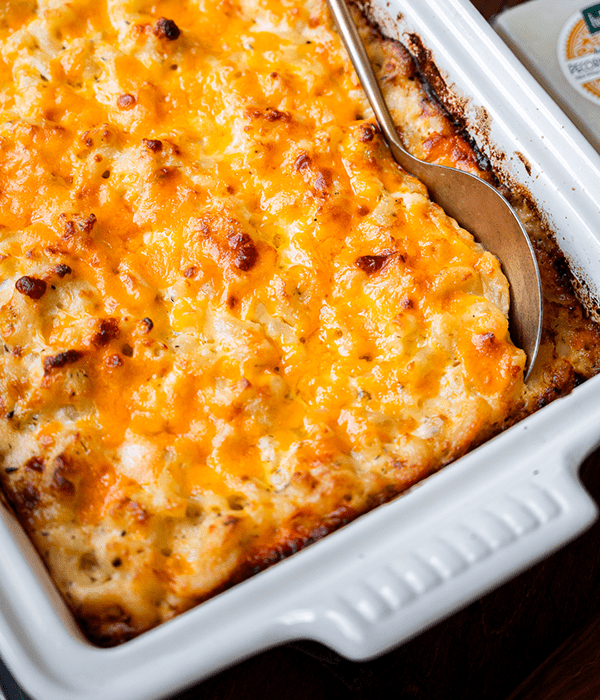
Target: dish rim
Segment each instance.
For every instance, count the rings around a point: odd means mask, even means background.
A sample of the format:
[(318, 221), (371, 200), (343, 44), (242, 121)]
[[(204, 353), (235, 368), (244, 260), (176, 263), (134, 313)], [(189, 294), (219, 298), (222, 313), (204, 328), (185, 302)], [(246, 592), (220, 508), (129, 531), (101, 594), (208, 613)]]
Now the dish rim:
[[(7, 509), (2, 509), (0, 532), (0, 654), (26, 692), (38, 700), (156, 700), (275, 644), (302, 638), (323, 642), (351, 659), (370, 659), (430, 626), (568, 541), (592, 523), (597, 510), (575, 475), (581, 460), (600, 440), (600, 408), (594, 404), (600, 378), (596, 377), (426, 480), (395, 501), (375, 509), (299, 553), (168, 622), (114, 649), (101, 649), (88, 642), (80, 632), (27, 536)], [(477, 119), (477, 104), (491, 104), (475, 97), (486, 93), (491, 80), (468, 93), (463, 83), (479, 79), (488, 61), (495, 60), (491, 96), (527, 96), (529, 111), (521, 104), (519, 112), (529, 129), (536, 114), (535, 129), (510, 138), (533, 168), (529, 175), (522, 159), (509, 148), (501, 165), (508, 175), (524, 182), (546, 213), (564, 251), (592, 299), (600, 298), (600, 224), (600, 213), (590, 205), (592, 185), (600, 185), (600, 158), (523, 68), (467, 0), (425, 0), (408, 8), (401, 0), (384, 3), (394, 12), (402, 11), (401, 38), (417, 30), (458, 93), (471, 95), (466, 118)], [(493, 118), (487, 135), (475, 128), (473, 136), (506, 146), (507, 113), (504, 104), (488, 109)], [(453, 72), (465, 36), (464, 54), (486, 59)], [(533, 135), (546, 123), (552, 136), (544, 150)], [(591, 168), (587, 182), (583, 184), (574, 166), (575, 157)], [(550, 160), (569, 164), (563, 172), (541, 167)], [(440, 491), (452, 494), (441, 509), (433, 509)], [(464, 533), (478, 537), (480, 550), (464, 541)], [(571, 176), (572, 201), (561, 195)], [(561, 193), (557, 206), (549, 195)], [(479, 467), (486, 460), (486, 473)]]

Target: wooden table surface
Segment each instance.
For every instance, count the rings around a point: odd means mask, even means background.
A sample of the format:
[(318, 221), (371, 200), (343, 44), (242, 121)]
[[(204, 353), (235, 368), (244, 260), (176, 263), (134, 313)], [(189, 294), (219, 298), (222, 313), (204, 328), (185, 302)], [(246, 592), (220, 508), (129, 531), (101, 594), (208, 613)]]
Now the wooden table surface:
[[(388, 700), (508, 700), (597, 700), (600, 696), (600, 542), (600, 523), (560, 551), (415, 639), (380, 658), (366, 663), (352, 663), (316, 643), (305, 642), (288, 645), (259, 654), (178, 695), (176, 700)], [(581, 468), (582, 481), (595, 500), (600, 503), (600, 451), (590, 457)], [(520, 0), (472, 0), (487, 19), (503, 9), (519, 4)]]
[[(380, 658), (366, 663), (349, 662), (319, 644), (308, 642), (291, 644), (259, 654), (177, 696), (176, 700), (471, 700), (522, 700), (599, 700), (600, 691), (600, 522), (587, 532), (555, 554), (415, 639)], [(585, 462), (581, 470), (582, 480), (594, 499), (600, 503), (600, 454), (600, 450)], [(502, 10), (520, 4), (521, 0), (471, 0), (487, 20)]]

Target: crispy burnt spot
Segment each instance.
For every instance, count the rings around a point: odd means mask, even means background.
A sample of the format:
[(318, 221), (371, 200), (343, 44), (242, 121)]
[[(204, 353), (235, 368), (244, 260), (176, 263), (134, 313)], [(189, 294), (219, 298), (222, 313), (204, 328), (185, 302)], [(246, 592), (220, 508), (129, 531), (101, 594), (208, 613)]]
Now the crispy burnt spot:
[(298, 172), (302, 172), (310, 168), (312, 163), (311, 158), (305, 153), (300, 154), (294, 163), (294, 169)]
[(29, 459), (25, 464), (25, 467), (30, 470), (40, 473), (44, 471), (45, 462), (42, 457), (34, 456)]
[(72, 272), (72, 268), (65, 264), (60, 264), (56, 265), (53, 270), (55, 274), (57, 274), (60, 278), (64, 278), (67, 274), (71, 274)]
[(157, 170), (155, 174), (157, 180), (162, 180), (163, 181), (167, 180), (176, 176), (178, 172), (177, 168), (173, 167), (162, 167)]
[(153, 321), (148, 317), (144, 317), (139, 323), (139, 327), (141, 332), (146, 334), (150, 332), (153, 328), (154, 326)]
[(64, 496), (71, 496), (75, 494), (75, 486), (71, 480), (66, 477), (74, 470), (70, 461), (63, 455), (59, 455), (55, 461), (56, 467), (53, 473), (52, 480), (52, 486)]
[(28, 297), (34, 300), (38, 300), (45, 294), (47, 286), (46, 282), (36, 277), (22, 276), (16, 281), (15, 286), (16, 290), (23, 295)]
[(273, 108), (268, 108), (264, 114), (264, 118), (268, 121), (274, 122), (275, 121), (290, 121), (291, 117), (290, 113), (285, 111), (281, 111)]
[(315, 166), (311, 158), (307, 153), (303, 152), (298, 156), (294, 162), (294, 170), (302, 175), (304, 181), (312, 187), (316, 196), (325, 199), (329, 196), (329, 193), (333, 180), (331, 172), (327, 168), (319, 169)]
[(233, 265), (242, 272), (250, 271), (257, 263), (259, 258), (259, 252), (253, 240), (249, 234), (243, 231), (242, 225), (238, 220), (224, 212), (206, 213), (197, 220), (197, 234), (200, 240), (206, 240), (211, 239), (218, 248), (220, 260), (220, 264)]
[(572, 284), (573, 277), (567, 261), (563, 254), (555, 251), (555, 257), (552, 263), (552, 266), (555, 273), (554, 279), (553, 281), (561, 288), (570, 293), (573, 289)]
[(78, 361), (84, 354), (75, 350), (67, 350), (67, 351), (51, 356), (47, 356), (43, 358), (43, 363), (45, 374), (49, 374), (52, 370), (61, 368), (69, 364), (72, 364)]
[(485, 353), (489, 353), (496, 349), (498, 345), (498, 342), (493, 332), (489, 331), (482, 334), (477, 334), (474, 336), (472, 341), (478, 350)]
[(173, 41), (180, 37), (181, 31), (173, 20), (162, 17), (156, 22), (153, 32), (158, 39), (166, 39), (170, 41)]
[(63, 222), (64, 231), (62, 239), (66, 241), (74, 237), (79, 233), (90, 235), (97, 221), (95, 214), (91, 213), (86, 217), (82, 215), (73, 215), (70, 219), (67, 214), (62, 213), (59, 218)]
[(156, 153), (162, 151), (163, 144), (160, 140), (148, 139), (143, 138), (142, 142), (145, 147), (152, 152)]
[(392, 254), (391, 252), (385, 252), (379, 255), (369, 255), (361, 256), (355, 260), (355, 266), (361, 270), (368, 274), (372, 274), (380, 270), (385, 264)]
[(374, 140), (378, 133), (378, 129), (376, 125), (369, 123), (364, 123), (359, 126), (357, 130), (357, 137), (360, 142), (366, 143), (370, 142)]
[(34, 486), (30, 484), (26, 484), (24, 487), (20, 488), (17, 487), (12, 498), (18, 512), (26, 515), (31, 513), (36, 507), (41, 498), (39, 490)]
[(246, 118), (256, 120), (263, 119), (270, 122), (282, 121), (283, 122), (290, 122), (292, 118), (290, 112), (274, 109), (276, 108), (268, 108), (265, 110), (251, 107), (245, 110), (245, 114)]
[(136, 99), (134, 95), (128, 94), (121, 94), (117, 99), (117, 106), (122, 110), (126, 111), (132, 109), (136, 104)]
[(238, 233), (231, 235), (228, 239), (228, 243), (234, 254), (234, 263), (238, 269), (244, 272), (248, 271), (254, 267), (258, 259), (258, 252), (254, 243), (248, 234), (244, 233)]
[(111, 318), (99, 320), (98, 330), (92, 338), (92, 343), (97, 347), (104, 347), (111, 341), (118, 337), (119, 333), (119, 328), (117, 319)]

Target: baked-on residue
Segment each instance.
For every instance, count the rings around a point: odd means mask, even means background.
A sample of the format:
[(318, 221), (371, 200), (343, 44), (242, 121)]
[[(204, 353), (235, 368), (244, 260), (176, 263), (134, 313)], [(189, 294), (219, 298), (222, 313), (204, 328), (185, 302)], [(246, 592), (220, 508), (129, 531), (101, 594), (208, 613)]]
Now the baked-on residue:
[[(550, 295), (543, 369), (527, 390), (523, 384), (524, 353), (511, 344), (507, 327), (508, 287), (497, 262), (428, 199), (425, 187), (392, 162), (322, 0), (168, 0), (152, 4), (134, 0), (26, 0), (0, 8), (0, 393), (2, 480), (6, 495), (85, 632), (98, 644), (116, 644), (168, 619), (396, 495), (596, 370), (597, 336), (560, 274), (560, 258), (543, 232), (536, 235)], [(422, 89), (408, 53), (364, 25), (362, 30), (407, 143), (418, 155), (478, 172), (477, 155)]]

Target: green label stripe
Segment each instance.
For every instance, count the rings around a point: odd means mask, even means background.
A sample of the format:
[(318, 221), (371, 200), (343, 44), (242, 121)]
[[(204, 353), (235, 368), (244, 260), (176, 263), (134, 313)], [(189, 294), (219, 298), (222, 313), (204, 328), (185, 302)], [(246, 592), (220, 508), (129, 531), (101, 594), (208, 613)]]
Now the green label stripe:
[(582, 14), (585, 21), (589, 30), (592, 35), (600, 31), (600, 3), (589, 7), (582, 10)]

